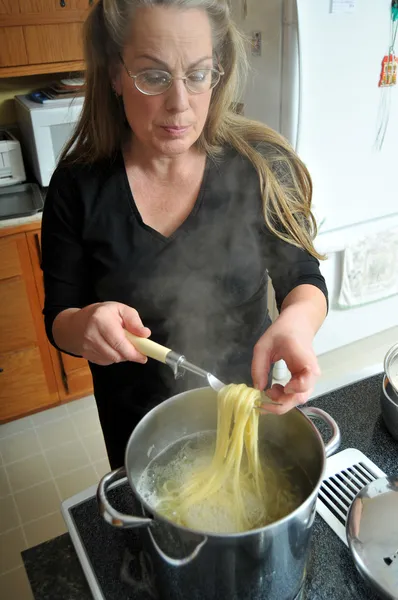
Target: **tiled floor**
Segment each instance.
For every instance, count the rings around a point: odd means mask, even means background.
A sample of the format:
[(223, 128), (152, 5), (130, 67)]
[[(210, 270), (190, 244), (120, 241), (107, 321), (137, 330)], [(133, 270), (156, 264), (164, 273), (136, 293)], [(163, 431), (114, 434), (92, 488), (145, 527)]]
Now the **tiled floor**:
[[(43, 542), (64, 532), (65, 526), (60, 511), (60, 501), (98, 482), (101, 476), (110, 470), (108, 463), (94, 399), (89, 397), (78, 401), (0, 426), (0, 600), (32, 600), (32, 596), (20, 554), (21, 550)], [(315, 392), (322, 393), (339, 385), (345, 385), (352, 376), (366, 377), (382, 369), (383, 359), (388, 349), (398, 341), (398, 326), (372, 337), (320, 357), (320, 365), (323, 373)]]
[(20, 555), (22, 550), (57, 536), (66, 531), (60, 508), (61, 501), (98, 482), (101, 476), (110, 470), (94, 399), (90, 397), (0, 426), (0, 600), (29, 600), (33, 598)]

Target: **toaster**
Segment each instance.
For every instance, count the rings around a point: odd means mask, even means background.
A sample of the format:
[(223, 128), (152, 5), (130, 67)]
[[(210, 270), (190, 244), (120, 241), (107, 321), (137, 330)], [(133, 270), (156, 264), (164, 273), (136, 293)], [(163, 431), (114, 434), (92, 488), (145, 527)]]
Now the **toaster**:
[(17, 184), (25, 181), (26, 177), (24, 165), (22, 156), (21, 147), (19, 142), (12, 133), (4, 129), (0, 131), (0, 187)]

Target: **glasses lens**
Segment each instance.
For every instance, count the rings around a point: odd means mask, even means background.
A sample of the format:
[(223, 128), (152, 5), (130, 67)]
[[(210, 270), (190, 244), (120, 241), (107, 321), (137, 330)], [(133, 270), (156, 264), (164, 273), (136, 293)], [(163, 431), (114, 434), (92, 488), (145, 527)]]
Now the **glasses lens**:
[(152, 70), (148, 70), (140, 73), (135, 79), (136, 85), (141, 92), (151, 95), (159, 94), (167, 90), (170, 86), (172, 78), (170, 74), (164, 71)]
[(220, 78), (220, 72), (214, 69), (202, 69), (200, 70), (196, 70), (192, 72), (187, 75), (187, 86), (190, 91), (194, 93), (203, 93), (212, 89), (218, 83)]

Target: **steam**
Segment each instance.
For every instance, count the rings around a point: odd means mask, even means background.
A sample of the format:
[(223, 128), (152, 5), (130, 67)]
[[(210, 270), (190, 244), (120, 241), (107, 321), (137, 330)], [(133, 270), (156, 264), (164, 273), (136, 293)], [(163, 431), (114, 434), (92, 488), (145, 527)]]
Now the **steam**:
[[(137, 309), (144, 324), (152, 330), (154, 340), (186, 356), (188, 360), (210, 371), (227, 383), (252, 383), (250, 369), (254, 345), (270, 324), (267, 308), (267, 281), (266, 266), (271, 271), (281, 270), (281, 259), (286, 271), (282, 276), (291, 281), (302, 257), (300, 251), (265, 232), (258, 178), (253, 167), (236, 153), (217, 163), (208, 164), (201, 195), (186, 222), (168, 240), (154, 231), (137, 224), (136, 217), (132, 214), (128, 223), (124, 214), (116, 217), (116, 227), (126, 227), (131, 240), (131, 246), (116, 264), (123, 263), (119, 272), (108, 273), (96, 289), (98, 298), (123, 302)], [(203, 379), (186, 374), (174, 390), (203, 386)], [(161, 372), (171, 386), (173, 377), (170, 369), (166, 366)], [(126, 279), (126, 262), (130, 274)], [(120, 230), (120, 235), (127, 236)]]
[[(162, 241), (163, 246), (152, 264), (152, 268), (143, 291), (152, 310), (147, 313), (167, 315), (161, 326), (159, 342), (186, 356), (188, 360), (208, 370), (227, 382), (251, 382), (250, 367), (253, 346), (262, 332), (259, 328), (266, 318), (266, 276), (262, 254), (260, 230), (256, 234), (256, 222), (262, 221), (260, 197), (257, 180), (242, 163), (241, 159), (235, 158), (235, 168), (224, 171), (223, 164), (218, 165), (212, 164), (202, 187), (202, 192), (192, 213), (169, 242)], [(187, 387), (203, 385), (203, 381), (187, 373), (179, 386)], [(250, 304), (259, 295), (260, 307), (256, 301)], [(151, 326), (143, 314), (145, 325)], [(252, 209), (257, 204), (258, 213)]]

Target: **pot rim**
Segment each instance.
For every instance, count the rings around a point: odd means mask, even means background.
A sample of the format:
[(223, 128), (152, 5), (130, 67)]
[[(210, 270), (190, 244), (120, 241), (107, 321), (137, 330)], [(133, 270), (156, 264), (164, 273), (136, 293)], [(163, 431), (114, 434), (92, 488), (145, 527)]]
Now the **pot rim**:
[(390, 371), (394, 361), (398, 361), (398, 343), (395, 343), (389, 350), (386, 355), (384, 359), (384, 372), (392, 388), (396, 394), (398, 394), (398, 390), (392, 382), (391, 375)]
[[(191, 395), (201, 390), (210, 389), (207, 387), (203, 388), (196, 388), (186, 391), (167, 399), (147, 413), (141, 420), (131, 434), (126, 447), (125, 456), (125, 468), (128, 481), (133, 492), (139, 501), (151, 515), (155, 515), (156, 519), (180, 529), (185, 532), (206, 537), (210, 539), (223, 539), (240, 538), (258, 534), (265, 531), (282, 525), (290, 520), (301, 511), (306, 508), (315, 500), (322, 482), (326, 467), (326, 458), (325, 447), (319, 431), (310, 418), (305, 415), (300, 408), (296, 407), (292, 410), (297, 411), (310, 425), (314, 434), (317, 438), (322, 450), (322, 468), (317, 481), (312, 491), (304, 501), (294, 510), (287, 515), (265, 526), (243, 532), (229, 533), (218, 533), (189, 528), (178, 524), (160, 514), (144, 500), (138, 491), (131, 477), (130, 469), (128, 468), (127, 459), (135, 431), (151, 419), (154, 413), (162, 406), (173, 403), (182, 396)], [(260, 414), (260, 418), (266, 416)]]
[(389, 402), (398, 412), (398, 403), (393, 400), (389, 395), (387, 391), (387, 386), (389, 385), (393, 391), (395, 393), (396, 393), (395, 389), (393, 385), (387, 375), (388, 374), (384, 374), (383, 378), (382, 387), (384, 398), (389, 401)]

